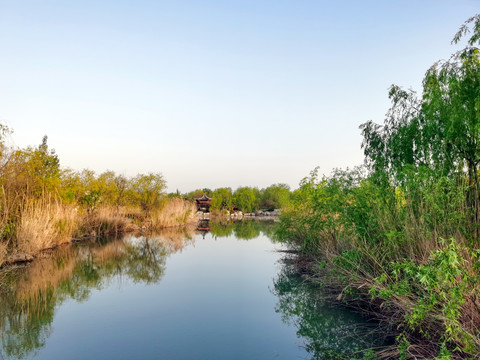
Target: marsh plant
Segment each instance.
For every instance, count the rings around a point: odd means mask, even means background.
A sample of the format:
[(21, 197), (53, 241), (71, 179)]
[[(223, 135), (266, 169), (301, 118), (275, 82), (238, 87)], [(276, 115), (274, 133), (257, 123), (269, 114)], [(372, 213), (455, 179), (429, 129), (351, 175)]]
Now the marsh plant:
[(322, 274), (322, 281), (336, 284), (340, 299), (361, 305), (366, 309), (373, 309), (397, 330), (397, 350), (384, 353), (386, 358), (439, 358), (444, 359), (477, 358), (480, 353), (479, 277), (480, 205), (478, 170), (480, 155), (479, 139), (480, 135), (480, 65), (478, 44), (480, 37), (480, 14), (465, 23), (453, 40), (458, 43), (473, 23), (472, 34), (467, 47), (452, 56), (449, 61), (436, 63), (428, 70), (424, 79), (422, 97), (393, 85), (389, 93), (392, 103), (383, 125), (367, 122), (361, 126), (366, 165), (353, 170), (337, 170), (330, 176), (319, 177), (317, 169), (301, 182), (299, 189), (293, 193), (293, 204), (283, 213), (277, 235), (315, 259), (311, 266), (314, 271)]
[(159, 228), (182, 225), (193, 220), (194, 206), (192, 202), (179, 199), (169, 199), (165, 194), (166, 182), (160, 173), (139, 174), (131, 178), (108, 171), (98, 175), (89, 170), (76, 171), (61, 168), (59, 158), (55, 151), (49, 148), (46, 135), (39, 146), (17, 149), (8, 145), (11, 130), (4, 125), (0, 125), (0, 267), (11, 254), (21, 253), (35, 254), (41, 250), (51, 248), (69, 241), (74, 237), (95, 236), (103, 234), (127, 232), (141, 228)]

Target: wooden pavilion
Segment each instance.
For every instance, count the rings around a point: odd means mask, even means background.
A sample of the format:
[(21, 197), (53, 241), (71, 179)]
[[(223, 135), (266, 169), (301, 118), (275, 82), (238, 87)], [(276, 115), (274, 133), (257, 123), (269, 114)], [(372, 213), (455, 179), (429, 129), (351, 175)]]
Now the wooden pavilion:
[(209, 209), (211, 205), (211, 202), (212, 198), (210, 198), (204, 193), (202, 197), (198, 198), (195, 199), (195, 200), (197, 204), (197, 209), (198, 211), (209, 212)]

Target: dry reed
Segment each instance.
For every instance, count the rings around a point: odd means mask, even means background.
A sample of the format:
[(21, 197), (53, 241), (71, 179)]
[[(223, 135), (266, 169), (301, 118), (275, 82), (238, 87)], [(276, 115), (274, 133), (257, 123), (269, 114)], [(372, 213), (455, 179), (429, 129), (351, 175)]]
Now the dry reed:
[(5, 261), (6, 261), (7, 253), (7, 246), (8, 246), (7, 242), (3, 241), (0, 240), (0, 268)]
[(74, 233), (78, 227), (78, 211), (72, 206), (64, 205), (56, 201), (51, 201), (45, 200), (27, 200), (21, 210), (20, 219), (16, 233), (17, 251), (34, 254), (41, 250), (51, 248), (63, 243), (70, 241)]
[(93, 213), (89, 214), (82, 219), (81, 233), (89, 235), (114, 234), (122, 233), (135, 230), (139, 227), (134, 224), (129, 216), (135, 210), (123, 207), (103, 206), (95, 210)]
[(145, 227), (151, 229), (160, 229), (164, 228), (184, 225), (196, 221), (196, 205), (192, 202), (177, 198), (173, 198), (168, 200), (167, 204), (162, 209), (150, 212), (146, 220)]

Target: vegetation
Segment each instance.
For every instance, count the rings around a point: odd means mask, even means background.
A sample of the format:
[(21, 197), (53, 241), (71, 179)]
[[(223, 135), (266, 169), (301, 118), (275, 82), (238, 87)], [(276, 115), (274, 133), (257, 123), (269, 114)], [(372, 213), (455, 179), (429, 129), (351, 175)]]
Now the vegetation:
[(478, 299), (480, 285), (480, 208), (478, 166), (480, 162), (480, 70), (479, 49), (474, 46), (480, 43), (480, 14), (469, 19), (454, 38), (455, 44), (467, 33), (471, 24), (473, 32), (467, 46), (448, 60), (434, 64), (427, 72), (423, 82), (423, 94), (419, 99), (415, 93), (393, 85), (388, 93), (393, 103), (382, 126), (368, 121), (361, 126), (366, 165), (346, 172), (338, 170), (328, 177), (319, 178), (317, 169), (301, 182), (299, 190), (294, 192), (292, 203), (283, 213), (277, 235), (313, 257), (312, 268), (317, 274), (322, 273), (322, 281), (335, 283), (340, 292), (338, 298), (373, 308), (398, 330), (396, 351), (387, 351), (386, 358), (435, 358), (444, 359), (477, 358), (480, 353), (480, 303)]
[(160, 173), (139, 174), (132, 178), (116, 174), (112, 171), (107, 171), (99, 175), (90, 170), (75, 171), (61, 168), (59, 158), (55, 151), (50, 149), (45, 136), (39, 146), (17, 149), (8, 146), (7, 141), (11, 132), (8, 127), (0, 124), (0, 266), (5, 262), (10, 254), (25, 253), (34, 254), (39, 251), (69, 241), (74, 237), (122, 232), (137, 229), (155, 229), (172, 226), (181, 225), (193, 220), (196, 209), (194, 203), (179, 199), (168, 199), (165, 193), (166, 182)]
[(211, 205), (211, 210), (219, 212), (224, 211), (240, 210), (245, 213), (250, 213), (262, 210), (271, 211), (275, 209), (280, 209), (286, 206), (290, 203), (291, 194), (289, 186), (285, 184), (275, 184), (263, 189), (259, 189), (255, 187), (242, 186), (233, 191), (228, 187), (218, 188), (214, 190), (206, 189), (199, 189), (183, 195), (183, 198), (187, 200), (193, 200), (200, 197), (204, 194), (212, 198)]

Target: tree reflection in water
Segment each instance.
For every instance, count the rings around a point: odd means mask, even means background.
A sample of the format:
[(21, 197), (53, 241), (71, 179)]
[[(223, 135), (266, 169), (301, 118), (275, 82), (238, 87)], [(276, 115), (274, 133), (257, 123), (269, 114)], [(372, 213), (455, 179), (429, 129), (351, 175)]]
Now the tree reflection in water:
[(52, 323), (56, 308), (66, 300), (73, 299), (80, 302), (88, 299), (92, 290), (104, 288), (115, 279), (125, 276), (137, 283), (154, 283), (160, 281), (164, 273), (167, 255), (181, 250), (187, 242), (193, 241), (191, 235), (182, 231), (171, 231), (160, 235), (147, 237), (143, 236), (130, 236), (121, 240), (107, 241), (103, 239), (97, 241), (62, 247), (52, 252), (51, 256), (36, 260), (30, 265), (10, 271), (5, 274), (6, 280), (0, 292), (0, 359), (2, 354), (8, 358), (24, 358), (45, 345), (45, 341), (52, 334)]
[(246, 240), (251, 240), (263, 234), (271, 239), (275, 228), (275, 221), (265, 221), (245, 220), (240, 221), (230, 221), (210, 222), (210, 232), (214, 238), (218, 238), (231, 236), (233, 234), (237, 239)]
[[(159, 236), (129, 236), (121, 240), (108, 241), (104, 239), (62, 247), (52, 252), (50, 256), (36, 260), (30, 265), (10, 271), (6, 275), (5, 287), (0, 291), (0, 357), (20, 359), (32, 355), (45, 345), (46, 341), (53, 331), (52, 324), (56, 309), (63, 303), (71, 299), (78, 301), (86, 301), (91, 295), (92, 291), (107, 287), (115, 280), (127, 278), (136, 283), (158, 283), (165, 273), (166, 260), (169, 255), (183, 250), (186, 244), (193, 242), (193, 234), (182, 230), (163, 233)], [(284, 321), (296, 327), (298, 337), (302, 339), (308, 352), (316, 359), (340, 359), (362, 357), (362, 352), (355, 350), (369, 348), (382, 341), (365, 334), (373, 328), (367, 324), (361, 328), (358, 324), (366, 324), (358, 315), (328, 304), (322, 297), (322, 291), (297, 275), (292, 267), (285, 264), (274, 282), (274, 292), (278, 299), (276, 311), (281, 313)], [(231, 236), (241, 239), (248, 240), (260, 235), (271, 236), (275, 225), (251, 221), (224, 224), (210, 223), (212, 236), (216, 238)]]
[(307, 351), (311, 354), (312, 359), (362, 359), (373, 347), (382, 345), (386, 342), (378, 333), (378, 329), (375, 324), (369, 323), (358, 314), (337, 306), (327, 299), (322, 288), (303, 278), (296, 271), (294, 266), (285, 261), (280, 273), (274, 281), (274, 287), (273, 291), (278, 298), (276, 309), (282, 316), (284, 322), (297, 328), (297, 336), (303, 340)]

